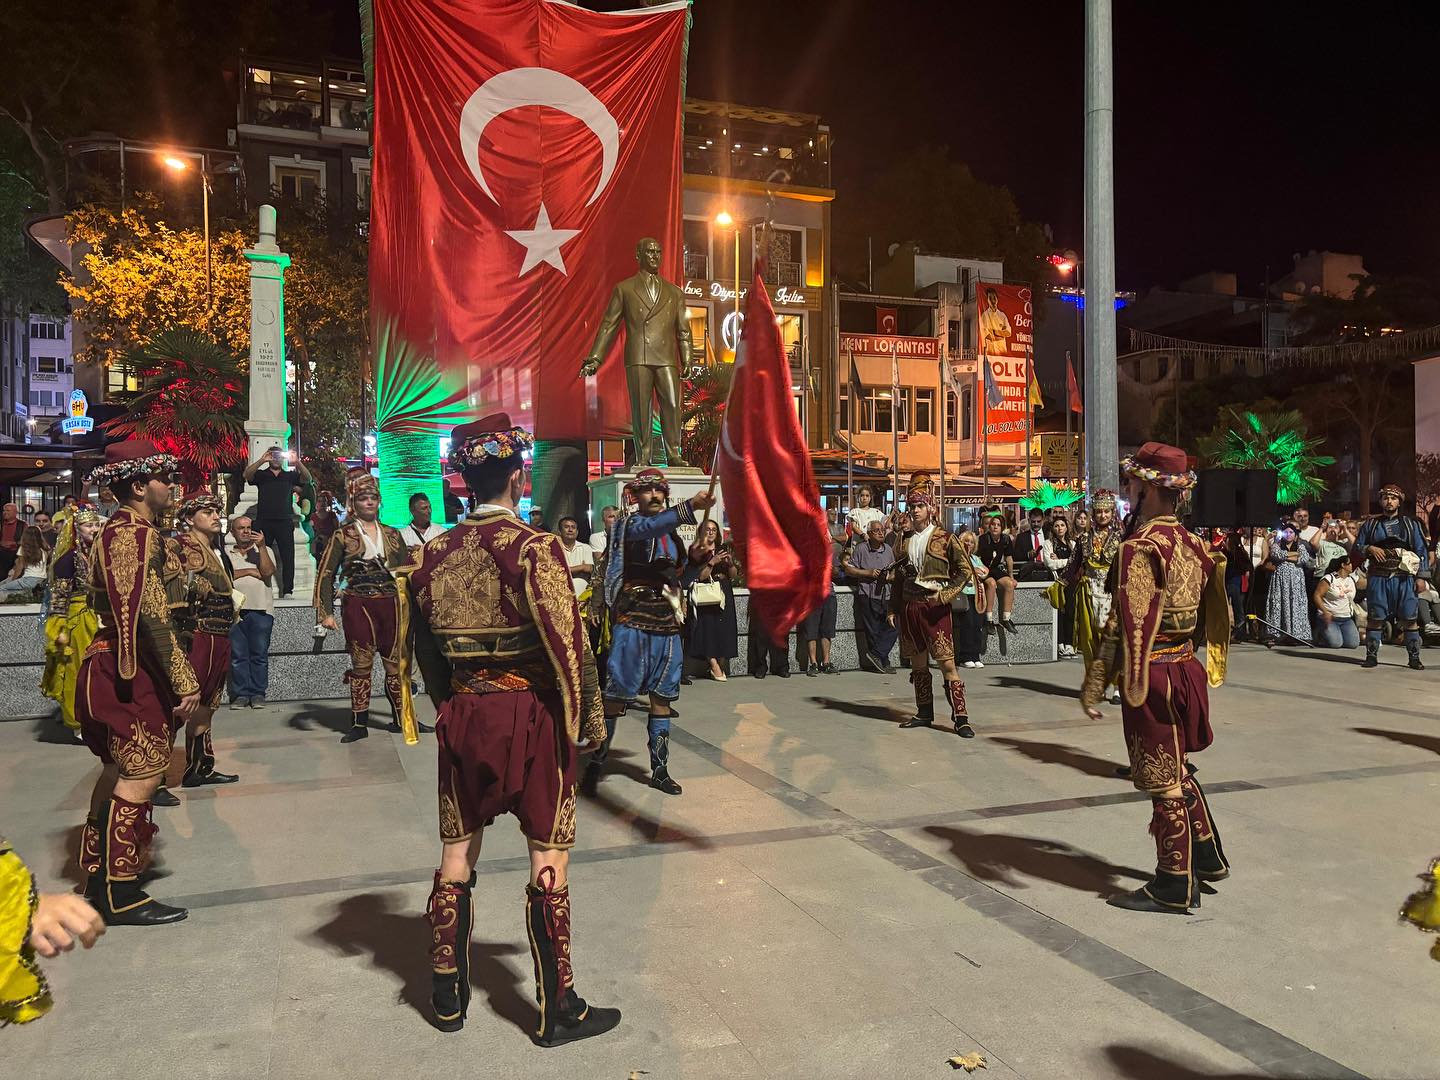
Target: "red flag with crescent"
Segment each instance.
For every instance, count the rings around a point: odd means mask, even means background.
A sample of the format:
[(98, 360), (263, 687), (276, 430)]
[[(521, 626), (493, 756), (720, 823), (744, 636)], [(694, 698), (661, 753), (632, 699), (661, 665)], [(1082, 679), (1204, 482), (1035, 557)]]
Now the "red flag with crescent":
[(825, 516), (821, 509), (808, 448), (793, 401), (790, 367), (758, 265), (746, 302), (746, 314), (717, 454), (719, 477), (735, 544), (745, 570), (751, 606), (777, 642), (824, 600), (830, 587), (830, 543)]
[(605, 14), (555, 0), (373, 0), (375, 113), (370, 265), (379, 424), (382, 430), (439, 430), (478, 408), (503, 408), (544, 439), (578, 439), (623, 431), (630, 425), (624, 371), (617, 355), (587, 382), (579, 374), (614, 284), (636, 272), (635, 246), (645, 236), (661, 241), (664, 277), (676, 281), (681, 263), (682, 73), (688, 10), (685, 2)]

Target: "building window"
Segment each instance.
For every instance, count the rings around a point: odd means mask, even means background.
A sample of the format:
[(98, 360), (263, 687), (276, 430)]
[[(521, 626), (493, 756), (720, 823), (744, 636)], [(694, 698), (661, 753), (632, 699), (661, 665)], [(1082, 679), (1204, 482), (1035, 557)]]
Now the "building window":
[(29, 393), (29, 404), (32, 406), (38, 406), (40, 403), (40, 392), (31, 390)]
[(43, 320), (35, 320), (30, 323), (30, 337), (34, 339), (59, 340), (63, 337), (61, 324)]
[(972, 268), (963, 266), (959, 268), (958, 280), (961, 286), (962, 295), (968, 300), (972, 299), (971, 287), (972, 277)]
[(952, 319), (947, 322), (947, 344), (948, 354), (952, 357), (959, 355), (961, 347), (961, 324), (959, 320)]
[(370, 159), (354, 158), (351, 163), (354, 182), (356, 205), (357, 210), (363, 214), (368, 214), (370, 205), (372, 164)]
[[(799, 288), (805, 286), (804, 233), (802, 229), (776, 227), (771, 230), (766, 278), (767, 285), (772, 286), (786, 285)], [(753, 250), (759, 251), (764, 226), (756, 226), (753, 231), (752, 240)]]
[(125, 365), (107, 367), (107, 399), (119, 393), (135, 392), (139, 391), (139, 381), (137, 376)]
[(717, 356), (709, 332), (709, 306), (686, 306), (686, 317), (689, 324), (693, 351), (692, 364), (714, 365), (717, 361)]
[(37, 356), (32, 358), (34, 362), (33, 370), (38, 373), (49, 373), (54, 374), (63, 373), (66, 369), (61, 358)]
[(1195, 361), (1193, 357), (1180, 357), (1180, 379), (1184, 381), (1194, 381), (1195, 377)]
[(326, 165), (322, 162), (297, 158), (270, 157), (270, 178), (271, 188), (279, 192), (282, 197), (300, 201), (309, 201), (323, 197), (327, 194), (326, 177)]
[(702, 219), (686, 218), (683, 222), (683, 270), (685, 278), (690, 279), (706, 280), (711, 278), (710, 267), (710, 236), (709, 221)]
[(972, 440), (973, 404), (973, 386), (966, 385), (961, 387), (960, 418), (961, 431), (960, 438), (964, 440)]
[(915, 388), (914, 393), (914, 433), (919, 434), (935, 434), (934, 412), (935, 390), (928, 388)]

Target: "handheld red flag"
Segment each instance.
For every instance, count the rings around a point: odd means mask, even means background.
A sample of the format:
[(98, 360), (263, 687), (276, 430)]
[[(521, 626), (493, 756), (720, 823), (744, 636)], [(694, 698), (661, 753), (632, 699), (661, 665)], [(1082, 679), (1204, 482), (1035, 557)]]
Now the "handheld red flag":
[(745, 569), (751, 607), (778, 645), (792, 628), (823, 601), (829, 588), (830, 542), (813, 475), (807, 444), (792, 402), (790, 370), (758, 263), (748, 297), (743, 331), (717, 453), (719, 477), (733, 533)]
[(1083, 413), (1083, 404), (1070, 354), (1066, 351), (1068, 404), (1070, 411), (1077, 413)]

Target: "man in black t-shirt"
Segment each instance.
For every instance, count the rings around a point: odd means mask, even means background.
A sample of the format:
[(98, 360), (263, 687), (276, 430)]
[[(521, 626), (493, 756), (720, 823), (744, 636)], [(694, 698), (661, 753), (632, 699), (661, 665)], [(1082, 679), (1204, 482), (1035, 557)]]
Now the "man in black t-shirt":
[(279, 568), (279, 596), (290, 596), (294, 588), (294, 542), (295, 518), (293, 508), (293, 491), (297, 474), (307, 484), (313, 484), (313, 478), (302, 462), (296, 461), (294, 474), (286, 469), (286, 454), (277, 444), (246, 468), (244, 478), (247, 483), (254, 484), (258, 493), (254, 523), (274, 553), (276, 564)]
[(990, 631), (993, 631), (997, 621), (1010, 633), (1017, 632), (1012, 617), (1015, 590), (1014, 567), (1014, 546), (1011, 537), (1005, 533), (1003, 517), (997, 512), (987, 516), (986, 531), (978, 542), (977, 556), (986, 564), (988, 575), (984, 583), (987, 595), (987, 611)]

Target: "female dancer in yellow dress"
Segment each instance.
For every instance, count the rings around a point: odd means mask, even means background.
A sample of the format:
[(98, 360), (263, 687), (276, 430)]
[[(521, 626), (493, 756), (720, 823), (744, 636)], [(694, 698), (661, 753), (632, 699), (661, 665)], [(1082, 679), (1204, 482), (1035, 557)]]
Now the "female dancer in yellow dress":
[(84, 898), (73, 893), (39, 894), (30, 871), (4, 838), (0, 836), (0, 1027), (32, 1021), (46, 1014), (52, 1006), (50, 990), (37, 962), (37, 956), (52, 958), (71, 950), (77, 941), (88, 950), (106, 929), (98, 913)]
[(90, 548), (103, 523), (99, 514), (91, 510), (78, 510), (66, 516), (59, 534), (50, 567), (51, 613), (45, 624), (46, 665), (41, 684), (41, 693), (59, 703), (63, 724), (79, 734), (74, 705), (77, 678), (82, 658), (98, 627), (98, 619), (90, 603), (87, 587)]

